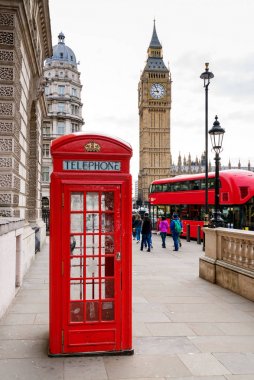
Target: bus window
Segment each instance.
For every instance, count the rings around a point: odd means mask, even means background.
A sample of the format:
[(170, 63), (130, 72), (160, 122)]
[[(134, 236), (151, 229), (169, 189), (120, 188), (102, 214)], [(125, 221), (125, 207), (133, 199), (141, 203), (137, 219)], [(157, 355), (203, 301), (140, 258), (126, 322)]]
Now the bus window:
[(166, 209), (165, 211), (166, 206), (162, 205), (158, 205), (160, 206), (157, 206), (157, 216), (160, 217), (163, 215), (165, 215), (165, 213)]
[(210, 189), (214, 189), (215, 187), (215, 178), (209, 178), (208, 181), (208, 188)]
[(176, 192), (181, 190), (181, 183), (177, 182), (173, 184), (171, 184), (171, 191), (172, 191)]
[(182, 182), (181, 185), (181, 189), (182, 191), (186, 191), (190, 189), (190, 182), (188, 181), (184, 181), (186, 182)]
[(245, 217), (244, 224), (245, 227), (248, 227), (248, 229), (253, 231), (254, 229), (254, 212), (253, 197), (250, 202), (246, 203), (246, 205), (244, 207), (244, 213)]
[(201, 180), (200, 183), (200, 188), (203, 190), (207, 189), (206, 188), (206, 181), (205, 180)]
[[(210, 189), (214, 189), (215, 187), (215, 178), (209, 178), (208, 181), (208, 188)], [(219, 179), (219, 188), (221, 188), (221, 182)]]
[(191, 189), (194, 190), (200, 190), (200, 181), (198, 180), (194, 181), (191, 181)]
[(162, 185), (158, 184), (156, 184), (155, 187), (155, 192), (162, 192)]

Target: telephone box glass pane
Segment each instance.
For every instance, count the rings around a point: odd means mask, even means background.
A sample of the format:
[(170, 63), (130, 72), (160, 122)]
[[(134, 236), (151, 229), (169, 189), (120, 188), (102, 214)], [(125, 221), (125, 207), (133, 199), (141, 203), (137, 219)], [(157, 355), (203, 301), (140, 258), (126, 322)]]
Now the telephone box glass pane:
[(84, 299), (83, 286), (83, 280), (77, 280), (73, 281), (70, 281), (70, 299), (73, 300), (82, 300)]
[(98, 279), (97, 279), (89, 278), (91, 279), (86, 279), (86, 299), (89, 300), (99, 299), (99, 284)]
[(83, 232), (83, 214), (71, 214), (71, 233), (78, 232)]
[(98, 277), (99, 275), (98, 266), (99, 268), (99, 258), (97, 257), (93, 258), (87, 258), (86, 261), (86, 277)]
[(71, 278), (82, 278), (84, 275), (84, 261), (83, 257), (72, 257), (71, 260), (71, 269), (70, 274)]
[(114, 215), (112, 214), (107, 214), (103, 213), (102, 216), (102, 227), (101, 225), (102, 232), (113, 232), (114, 230)]
[(101, 257), (101, 277), (113, 277), (114, 275), (114, 256), (106, 256)]
[(84, 254), (84, 240), (82, 235), (73, 235), (71, 236), (70, 237), (70, 251), (71, 255), (73, 255), (80, 256)]
[(99, 306), (98, 302), (87, 302), (86, 305), (86, 320), (89, 321), (98, 321), (99, 319)]
[(87, 235), (86, 238), (86, 254), (89, 255), (98, 255), (99, 253), (99, 236), (97, 235)]
[(101, 237), (101, 243), (102, 245), (101, 250), (102, 254), (113, 254), (114, 252), (114, 236), (109, 235), (105, 235)]
[(114, 208), (114, 193), (112, 192), (103, 192), (101, 196), (101, 210), (104, 211), (108, 211), (108, 210), (112, 211)]
[(114, 279), (105, 279), (101, 281), (101, 298), (104, 299), (110, 298), (114, 298)]
[(86, 214), (86, 231), (89, 232), (99, 232), (99, 214), (90, 213), (92, 214)]
[(114, 256), (108, 256), (110, 257), (105, 257), (105, 272), (104, 276), (107, 277), (113, 277), (114, 275)]
[(102, 302), (102, 320), (106, 321), (113, 320), (114, 320), (114, 302)]
[(71, 193), (71, 211), (83, 211), (83, 193), (73, 193), (75, 192)]
[(98, 211), (99, 209), (99, 194), (96, 192), (87, 192), (86, 197), (86, 210), (89, 211)]
[(101, 272), (100, 276), (103, 277), (105, 277), (105, 256), (101, 256), (100, 265)]
[(83, 302), (71, 302), (70, 305), (70, 321), (73, 322), (83, 322), (84, 318), (84, 306)]

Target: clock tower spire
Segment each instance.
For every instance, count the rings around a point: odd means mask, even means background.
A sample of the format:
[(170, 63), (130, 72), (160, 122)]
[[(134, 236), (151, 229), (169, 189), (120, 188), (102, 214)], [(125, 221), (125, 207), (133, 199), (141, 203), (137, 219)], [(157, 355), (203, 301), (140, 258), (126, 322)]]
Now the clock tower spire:
[(139, 110), (139, 139), (140, 156), (138, 186), (138, 199), (147, 204), (149, 187), (152, 181), (159, 178), (165, 178), (170, 176), (171, 159), (170, 142), (170, 121), (171, 99), (171, 76), (169, 70), (164, 64), (163, 57), (162, 46), (158, 38), (154, 19), (153, 33), (151, 41), (147, 51), (148, 56), (144, 70), (142, 72), (138, 88), (139, 96), (138, 104)]

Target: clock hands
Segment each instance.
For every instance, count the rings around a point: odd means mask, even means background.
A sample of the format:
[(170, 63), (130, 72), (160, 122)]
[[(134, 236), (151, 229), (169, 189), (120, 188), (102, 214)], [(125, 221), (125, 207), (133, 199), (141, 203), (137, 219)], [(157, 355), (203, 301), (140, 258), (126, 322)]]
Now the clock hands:
[(162, 85), (158, 83), (153, 83), (151, 87), (150, 94), (151, 92), (152, 97), (156, 98), (157, 99), (158, 99), (164, 96), (165, 92), (165, 90), (163, 86), (164, 85)]

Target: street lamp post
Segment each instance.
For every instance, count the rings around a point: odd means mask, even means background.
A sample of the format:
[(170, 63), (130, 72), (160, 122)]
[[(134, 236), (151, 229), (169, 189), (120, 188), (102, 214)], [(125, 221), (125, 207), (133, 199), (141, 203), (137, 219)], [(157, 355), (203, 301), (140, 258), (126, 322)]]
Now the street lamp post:
[(225, 131), (220, 125), (219, 121), (218, 120), (218, 116), (215, 116), (215, 120), (213, 124), (213, 127), (209, 130), (209, 134), (211, 139), (212, 147), (215, 153), (215, 159), (214, 157), (215, 163), (215, 205), (212, 219), (211, 220), (212, 226), (217, 227), (223, 227), (224, 223), (223, 219), (221, 217), (221, 213), (219, 209), (220, 208), (219, 195), (220, 182), (219, 181), (219, 163), (220, 159), (219, 155), (222, 150), (222, 146), (223, 138)]
[(214, 78), (214, 74), (213, 73), (209, 71), (209, 63), (205, 63), (205, 72), (203, 72), (200, 76), (200, 78), (204, 80), (205, 96), (205, 224), (208, 224), (208, 87), (210, 83), (210, 79)]

